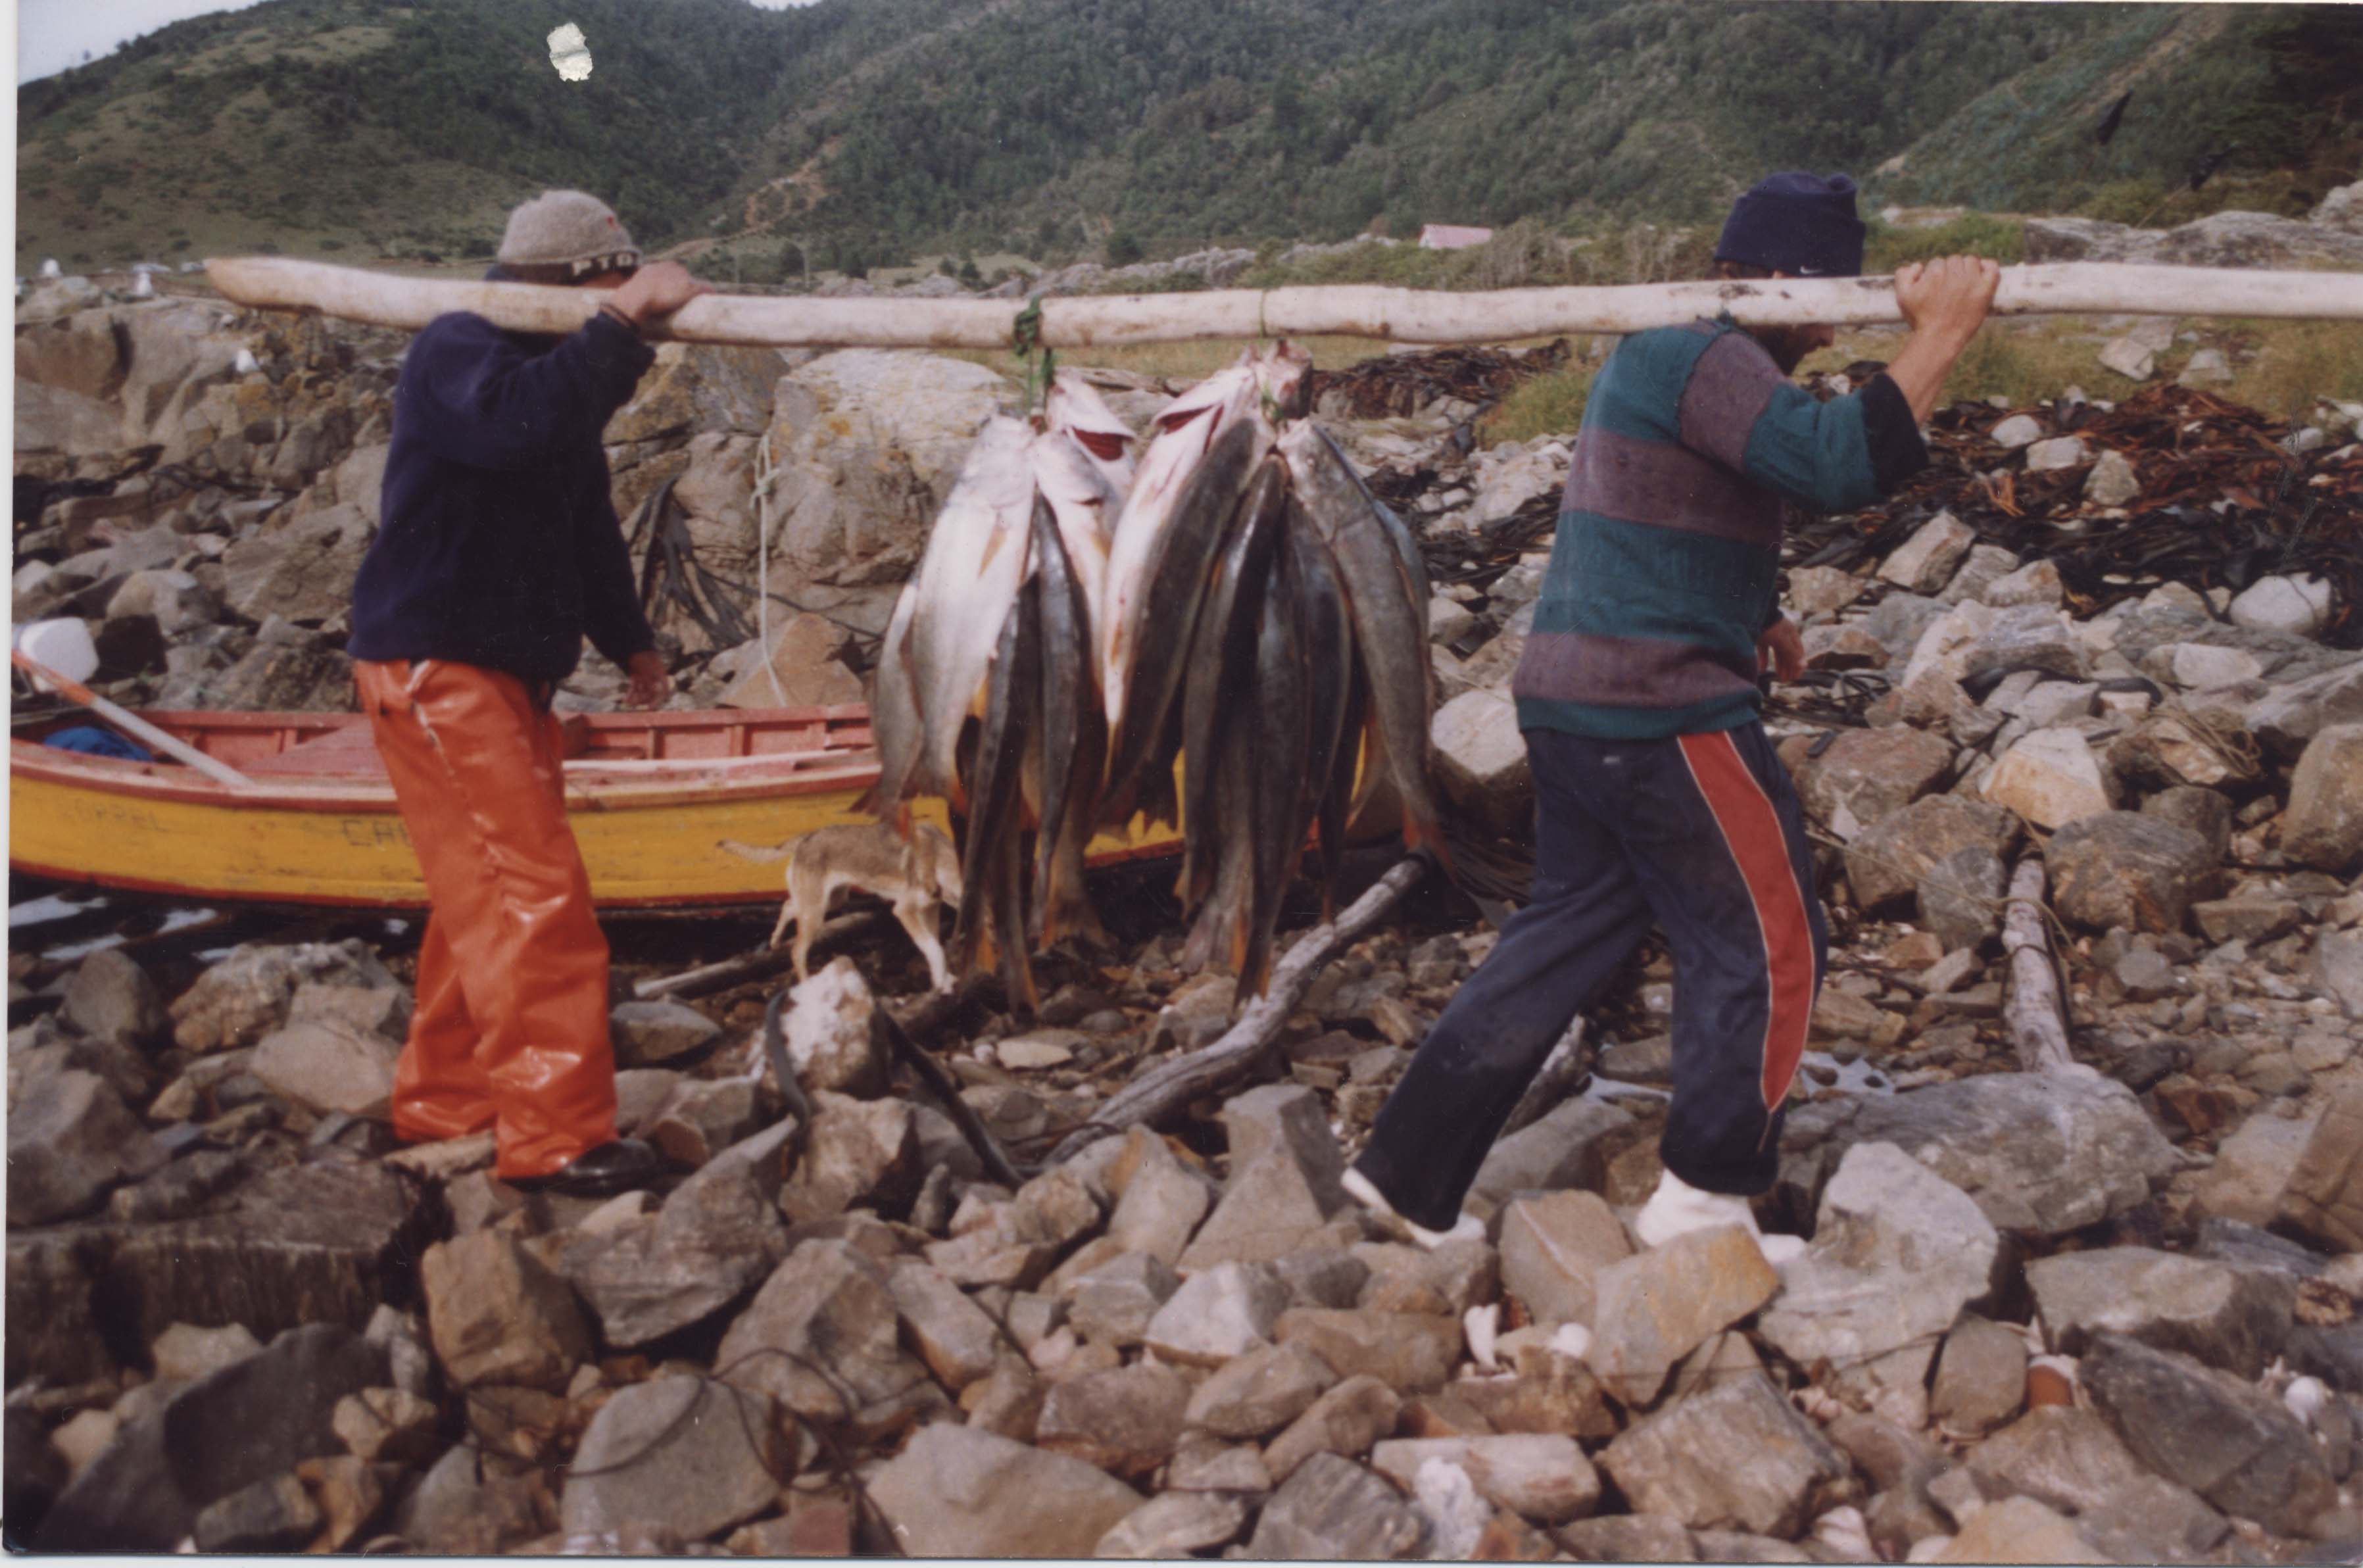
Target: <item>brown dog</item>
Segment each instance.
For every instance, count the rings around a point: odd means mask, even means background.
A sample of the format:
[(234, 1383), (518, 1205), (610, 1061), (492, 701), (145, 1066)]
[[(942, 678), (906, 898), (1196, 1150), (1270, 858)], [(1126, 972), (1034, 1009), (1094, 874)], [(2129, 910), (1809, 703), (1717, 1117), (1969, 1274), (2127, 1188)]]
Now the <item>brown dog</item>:
[(767, 945), (776, 948), (792, 920), (796, 928), (793, 963), (798, 979), (808, 978), (807, 953), (838, 891), (849, 886), (889, 899), (894, 915), (927, 961), (936, 989), (949, 991), (952, 984), (937, 931), (939, 908), (959, 906), (963, 895), (959, 857), (948, 837), (930, 824), (916, 824), (907, 843), (888, 822), (826, 827), (774, 846), (761, 847), (724, 840), (717, 846), (758, 863), (786, 860), (786, 899)]

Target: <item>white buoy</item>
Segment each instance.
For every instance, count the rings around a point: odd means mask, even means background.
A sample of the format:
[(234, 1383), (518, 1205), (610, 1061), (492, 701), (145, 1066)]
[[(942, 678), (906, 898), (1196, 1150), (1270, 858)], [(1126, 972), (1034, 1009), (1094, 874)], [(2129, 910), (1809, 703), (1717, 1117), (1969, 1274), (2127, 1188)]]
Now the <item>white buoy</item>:
[(87, 624), (78, 617), (62, 617), (29, 622), (17, 630), (13, 644), (28, 657), (73, 683), (87, 682), (96, 672), (99, 662)]

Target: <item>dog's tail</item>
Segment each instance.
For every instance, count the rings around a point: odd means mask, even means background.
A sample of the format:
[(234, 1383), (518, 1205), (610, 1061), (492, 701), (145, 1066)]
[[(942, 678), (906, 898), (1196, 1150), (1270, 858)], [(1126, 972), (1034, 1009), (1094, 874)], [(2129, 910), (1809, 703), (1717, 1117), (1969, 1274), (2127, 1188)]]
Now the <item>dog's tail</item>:
[(720, 840), (716, 846), (750, 862), (776, 862), (791, 859), (794, 853), (800, 840), (791, 840), (773, 846), (754, 846), (729, 840)]

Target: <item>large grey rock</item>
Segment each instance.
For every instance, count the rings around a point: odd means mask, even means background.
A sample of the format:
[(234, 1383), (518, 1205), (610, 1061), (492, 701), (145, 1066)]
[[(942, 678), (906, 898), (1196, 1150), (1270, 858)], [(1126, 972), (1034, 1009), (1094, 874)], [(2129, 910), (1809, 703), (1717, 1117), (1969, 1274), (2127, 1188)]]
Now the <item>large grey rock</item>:
[(156, 1041), (162, 1034), (166, 1021), (164, 1005), (154, 983), (130, 956), (115, 949), (104, 949), (83, 960), (70, 981), (59, 1011), (68, 1024), (94, 1038), (146, 1046)]
[(482, 1229), (430, 1247), (422, 1261), (421, 1280), (436, 1355), (455, 1387), (494, 1383), (560, 1391), (594, 1349), (571, 1288), (511, 1233)]
[(1249, 1514), (1247, 1503), (1236, 1496), (1203, 1491), (1169, 1491), (1148, 1500), (1102, 1538), (1093, 1553), (1099, 1558), (1175, 1559), (1221, 1546), (1234, 1540), (1245, 1527)]
[(1183, 1167), (1162, 1140), (1139, 1129), (1137, 1139), (1129, 1136), (1131, 1171), (1108, 1218), (1106, 1235), (1119, 1249), (1147, 1253), (1170, 1265), (1179, 1261), (1198, 1224), (1204, 1218), (1213, 1200), (1206, 1183)]
[(1566, 1100), (1530, 1125), (1498, 1140), (1488, 1153), (1470, 1187), (1470, 1199), (1498, 1205), (1516, 1192), (1564, 1188), (1583, 1181), (1605, 1136), (1632, 1124), (1629, 1113), (1594, 1100), (1578, 1097)]
[(2363, 932), (2322, 929), (2316, 937), (2311, 964), (2311, 979), (2323, 993), (2336, 1001), (2349, 1019), (2363, 1019)]
[(926, 1368), (901, 1347), (894, 1301), (882, 1271), (871, 1259), (845, 1240), (814, 1240), (798, 1246), (777, 1268), (726, 1333), (715, 1356), (728, 1383), (775, 1397), (791, 1410), (817, 1419), (846, 1420), (863, 1409), (904, 1395), (926, 1377)]
[(1504, 691), (1473, 690), (1454, 697), (1435, 712), (1431, 735), (1438, 783), (1452, 801), (1497, 830), (1514, 833), (1530, 828), (1534, 810), (1534, 781), (1514, 702)]
[(2308, 1430), (2278, 1400), (2247, 1382), (2172, 1351), (2158, 1351), (2114, 1335), (2102, 1334), (2080, 1364), (2080, 1380), (2097, 1409), (2138, 1459), (2158, 1473), (2195, 1492), (2226, 1513), (2252, 1519), (2281, 1534), (2302, 1534), (2336, 1496), (2335, 1485)]
[(109, 1315), (136, 1325), (143, 1340), (150, 1340), (176, 1320), (206, 1325), (238, 1322), (262, 1336), (312, 1321), (363, 1327), (384, 1299), (404, 1287), (422, 1240), (418, 1195), (392, 1173), (370, 1162), (333, 1158), (264, 1173), (235, 1189), (227, 1204), (183, 1219), (106, 1227), (99, 1291)]
[(1597, 1473), (1576, 1442), (1569, 1437), (1534, 1434), (1502, 1434), (1462, 1437), (1393, 1440), (1374, 1446), (1370, 1466), (1406, 1492), (1413, 1490), (1423, 1465), (1437, 1459), (1463, 1469), (1481, 1497), (1526, 1519), (1548, 1525), (1564, 1524), (1589, 1514), (1600, 1500), (1601, 1487)]
[(430, 1468), (395, 1512), (393, 1522), (396, 1533), (423, 1551), (452, 1555), (487, 1555), (543, 1533), (536, 1496), (541, 1490), (538, 1477), (494, 1456), (481, 1455), (473, 1445), (454, 1446)]
[(1946, 856), (1919, 879), (1914, 895), (1915, 914), (1922, 928), (1936, 936), (1947, 951), (1979, 951), (2000, 932), (2002, 900), (2006, 891), (2008, 868), (1999, 855), (1985, 846), (1970, 846)]
[(793, 988), (782, 1031), (791, 1067), (806, 1091), (826, 1089), (860, 1097), (876, 1094), (883, 1086), (886, 1066), (884, 1048), (877, 1034), (875, 998), (851, 959), (839, 956)]
[(2297, 262), (2321, 261), (2349, 267), (2363, 262), (2363, 239), (2332, 227), (2258, 212), (2230, 210), (2216, 213), (2169, 229), (2155, 230), (2081, 217), (2038, 217), (2026, 220), (2025, 258), (2029, 262), (2086, 261), (2213, 267), (2286, 267)]
[[(2351, 1251), (2363, 1251), (2363, 1088), (2346, 1084), (2335, 1089), (2284, 1190), (2280, 1218), (2283, 1227), (2322, 1245)], [(2342, 936), (2335, 940), (2347, 945), (2357, 963), (2363, 963), (2363, 936)], [(2350, 1012), (2363, 1014), (2363, 999), (2350, 1005)], [(2326, 949), (2335, 939), (2326, 932), (2320, 941)]]
[(1011, 393), (1009, 383), (989, 368), (925, 354), (852, 349), (825, 355), (792, 371), (776, 387), (770, 441), (780, 469), (772, 505), (777, 558), (801, 582), (847, 586), (898, 581), (915, 567), (929, 525), (948, 495), (976, 430)]
[(1500, 1228), (1500, 1272), (1503, 1289), (1525, 1305), (1534, 1321), (1592, 1323), (1597, 1277), (1603, 1269), (1631, 1254), (1633, 1248), (1621, 1222), (1597, 1194), (1579, 1191), (1558, 1191), (1514, 1201), (1502, 1213)]
[(1863, 1141), (1889, 1141), (1972, 1198), (2000, 1230), (2060, 1236), (2139, 1206), (2181, 1162), (2135, 1095), (2121, 1084), (2080, 1073), (1993, 1073), (1899, 1094), (1809, 1105), (1792, 1111), (1784, 1131), (1781, 1191), (1800, 1216), (1818, 1203), (1822, 1186), (1847, 1148)]
[(1979, 787), (1983, 799), (2011, 810), (2029, 824), (2051, 829), (2111, 810), (2113, 804), (2106, 779), (2083, 734), (2074, 728), (2062, 727), (2031, 730), (2015, 740), (1995, 763)]
[(1972, 682), (1982, 676), (2030, 669), (2073, 681), (2085, 677), (2090, 661), (2083, 643), (2063, 612), (2054, 606), (2036, 603), (1997, 607), (1963, 658), (1958, 679)]
[(1153, 1253), (1123, 1252), (1080, 1275), (1072, 1284), (1068, 1317), (1082, 1335), (1120, 1348), (1141, 1343), (1162, 1307), (1181, 1286), (1179, 1276)]
[(1141, 1494), (1093, 1465), (971, 1428), (940, 1423), (922, 1428), (900, 1454), (886, 1462), (868, 1483), (871, 1496), (882, 1511), (898, 1548), (913, 1556), (1079, 1558), (1090, 1555), (1101, 1539), (1143, 1504)]
[(701, 1377), (671, 1374), (627, 1386), (611, 1395), (586, 1429), (570, 1467), (560, 1506), (560, 1527), (571, 1536), (594, 1536), (635, 1525), (668, 1528), (685, 1541), (702, 1540), (773, 1507), (793, 1463), (767, 1398)]
[(335, 944), (316, 943), (289, 945), (243, 944), (204, 972), (170, 1006), (175, 1044), (190, 1051), (207, 1052), (248, 1047), (288, 1020), (298, 989), (308, 984), (394, 988), (396, 981), (362, 942), (352, 940)]
[(274, 1093), (314, 1112), (382, 1118), (390, 1097), (400, 1045), (378, 1034), (359, 1030), (336, 1021), (317, 1019), (290, 1025), (266, 1035), (254, 1049), (249, 1070)]
[(1224, 1112), (1231, 1143), (1232, 1173), (1223, 1195), (1176, 1264), (1185, 1272), (1227, 1262), (1269, 1262), (1308, 1244), (1348, 1202), (1340, 1183), (1345, 1163), (1317, 1096), (1303, 1085), (1276, 1084), (1238, 1095)]
[(2325, 726), (2307, 744), (2291, 777), (2288, 810), (2282, 820), (2281, 843), (2285, 854), (2300, 863), (2335, 873), (2347, 871), (2363, 854), (2363, 723)]
[(2044, 848), (2054, 907), (2071, 924), (2095, 931), (2116, 928), (2170, 933), (2181, 929), (2191, 905), (2209, 893), (2218, 869), (2206, 843), (2195, 833), (2161, 819), (2134, 812), (2105, 811), (2069, 823)]
[(788, 365), (777, 350), (733, 346), (670, 343), (658, 346), (656, 361), (640, 382), (631, 401), (612, 417), (603, 438), (610, 444), (660, 439), (695, 433), (760, 435), (771, 419), (775, 385)]
[(1234, 1440), (1260, 1439), (1295, 1420), (1340, 1379), (1328, 1363), (1300, 1344), (1263, 1345), (1242, 1353), (1215, 1372), (1191, 1396), (1185, 1414), (1190, 1425)]
[(810, 1095), (814, 1119), (794, 1179), (782, 1199), (782, 1208), (799, 1223), (831, 1218), (859, 1205), (897, 1214), (915, 1198), (925, 1177), (917, 1126), (910, 1102), (891, 1097), (868, 1101), (817, 1089)]
[(196, 1518), (191, 1533), (195, 1550), (202, 1552), (290, 1552), (304, 1550), (321, 1531), (326, 1519), (294, 1473), (285, 1473), (237, 1491), (207, 1507)]
[(95, 1277), (93, 1262), (84, 1256), (88, 1240), (69, 1230), (21, 1231), (13, 1229), (6, 1240), (6, 1382), (13, 1387), (37, 1368), (42, 1377), (60, 1385), (114, 1376), (117, 1370), (94, 1311)]
[(1247, 1550), (1249, 1557), (1274, 1560), (1393, 1560), (1416, 1554), (1426, 1538), (1426, 1526), (1421, 1513), (1371, 1471), (1337, 1454), (1320, 1453), (1306, 1459), (1266, 1502)]
[(1964, 1307), (1991, 1295), (2002, 1246), (1995, 1229), (1969, 1196), (1889, 1142), (1850, 1147), (1823, 1195), (1814, 1240), (1805, 1255), (1787, 1270), (1780, 1296), (1758, 1319), (1761, 1336), (1799, 1365), (1833, 1364), (1840, 1394), (1858, 1392), (1871, 1409), (1913, 1429), (1926, 1423), (1926, 1378), (1938, 1340), (1954, 1326)]
[(2021, 833), (2020, 824), (2007, 809), (1948, 794), (1924, 797), (1877, 821), (1849, 842), (1846, 854), (1847, 880), (1858, 907), (1869, 914), (1898, 912), (1914, 895), (1919, 880), (1954, 853), (1978, 848), (2000, 857), (2007, 855)]
[(1635, 1512), (1672, 1516), (1692, 1529), (1736, 1529), (1792, 1539), (1827, 1507), (1844, 1499), (1852, 1470), (1846, 1457), (1771, 1387), (1762, 1374), (1756, 1373), (1693, 1396), (1636, 1423), (1605, 1448), (1600, 1461)]
[(597, 1319), (605, 1341), (619, 1348), (641, 1345), (707, 1319), (747, 1295), (778, 1265), (787, 1253), (787, 1228), (775, 1205), (780, 1189), (779, 1154), (796, 1130), (793, 1120), (785, 1120), (710, 1162), (669, 1195), (658, 1212), (604, 1233), (578, 1231), (560, 1255), (560, 1267)]
[(2182, 1351), (2208, 1364), (2254, 1379), (2278, 1352), (2291, 1325), (2296, 1295), (2295, 1282), (2285, 1276), (2137, 1247), (2115, 1247), (2045, 1258), (2028, 1264), (2025, 1275), (2050, 1343), (2070, 1354), (2080, 1353), (2099, 1333), (2117, 1334), (2156, 1348)]
[(2016, 1415), (2024, 1406), (2028, 1351), (2025, 1340), (2013, 1328), (1966, 1314), (1946, 1336), (1934, 1373), (1928, 1401), (1930, 1414), (1948, 1429), (1980, 1438)]
[(1925, 1560), (1938, 1563), (2003, 1563), (2096, 1564), (2116, 1561), (2100, 1551), (2075, 1524), (2029, 1497), (2011, 1497), (1974, 1509), (1956, 1535)]
[(264, 1350), (182, 1388), (152, 1411), (132, 1421), (75, 1479), (45, 1518), (32, 1543), (39, 1551), (169, 1551), (192, 1531), (198, 1513), (216, 1501), (287, 1471), (305, 1459), (340, 1451), (331, 1422), (338, 1400), (384, 1380), (384, 1357), (348, 1329), (322, 1324), (288, 1330)]
[(165, 1163), (165, 1154), (110, 1086), (94, 1073), (67, 1070), (36, 1075), (11, 1104), (8, 1118), (7, 1215), (10, 1226), (40, 1224), (83, 1213), (96, 1206), (116, 1184), (143, 1176)]
[(1901, 727), (1844, 729), (1820, 757), (1809, 759), (1798, 770), (1796, 785), (1807, 814), (1828, 826), (1837, 837), (1851, 843), (1864, 829), (1886, 818), (1933, 790), (1952, 766), (1953, 748), (1947, 740), (1921, 729)]
[(1969, 1467), (1982, 1481), (2077, 1516), (2096, 1516), (2134, 1506), (2142, 1522), (2141, 1533), (2155, 1558), (2170, 1561), (2206, 1552), (2228, 1531), (2228, 1522), (2192, 1491), (2156, 1474), (2136, 1459), (2099, 1415), (2069, 1405), (2035, 1408), (1971, 1451)]
[(1038, 1448), (1085, 1461), (1119, 1476), (1144, 1478), (1171, 1458), (1182, 1430), (1193, 1387), (1182, 1373), (1150, 1361), (1142, 1362), (1061, 1378), (1051, 1385), (1038, 1415), (1034, 1441)]
[(1344, 1378), (1320, 1396), (1306, 1410), (1268, 1444), (1262, 1459), (1271, 1479), (1283, 1482), (1315, 1454), (1359, 1455), (1395, 1429), (1401, 1408), (1399, 1396), (1386, 1382), (1367, 1373)]
[(1610, 1392), (1630, 1407), (1653, 1403), (1670, 1370), (1718, 1331), (1761, 1307), (1780, 1289), (1780, 1279), (1747, 1230), (1736, 1225), (1692, 1232), (1606, 1266), (1596, 1276), (1592, 1344), (1587, 1359)]
[(660, 999), (627, 1001), (616, 1005), (610, 1013), (610, 1036), (619, 1068), (663, 1066), (708, 1046), (721, 1035), (721, 1028), (705, 1016), (680, 1003)]
[(1448, 1377), (1462, 1343), (1460, 1325), (1451, 1318), (1418, 1313), (1353, 1309), (1292, 1308), (1281, 1314), (1272, 1331), (1277, 1343), (1302, 1345), (1328, 1363), (1341, 1377), (1375, 1376), (1403, 1394), (1438, 1389)]
[(936, 1271), (916, 1260), (899, 1259), (887, 1266), (887, 1284), (904, 1329), (920, 1356), (937, 1379), (956, 1393), (992, 1373), (1007, 1347), (995, 1322), (975, 1301)]
[(1883, 561), (1876, 575), (1910, 592), (1927, 595), (1945, 587), (1977, 539), (1975, 530), (1947, 511), (1939, 511)]
[(2246, 727), (2269, 753), (2285, 761), (2299, 756), (2307, 743), (2324, 728), (2363, 721), (2363, 659), (2350, 658), (2347, 662), (2285, 684), (2277, 684), (2249, 705), (2245, 714)]
[(234, 541), (222, 557), (228, 606), (250, 622), (276, 616), (292, 622), (316, 625), (349, 608), (351, 583), (373, 530), (358, 506), (340, 505), (291, 522), (282, 528)]

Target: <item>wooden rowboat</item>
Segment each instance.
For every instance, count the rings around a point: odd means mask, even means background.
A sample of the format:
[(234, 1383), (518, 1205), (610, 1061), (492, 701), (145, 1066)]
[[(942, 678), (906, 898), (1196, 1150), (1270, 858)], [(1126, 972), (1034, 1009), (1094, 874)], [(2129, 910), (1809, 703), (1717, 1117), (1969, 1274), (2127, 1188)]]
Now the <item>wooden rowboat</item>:
[[(11, 736), (9, 860), (14, 871), (62, 881), (215, 900), (417, 908), (427, 902), (418, 867), (364, 718), (358, 714), (148, 711), (139, 717), (250, 777), (251, 790), (214, 782), (188, 765), (110, 759), (39, 745), (42, 736), (89, 719), (70, 711), (23, 723)], [(627, 908), (775, 902), (784, 895), (782, 866), (751, 862), (718, 847), (718, 840), (772, 845), (826, 826), (871, 820), (851, 808), (878, 775), (866, 706), (568, 716), (568, 813), (601, 907)], [(1127, 832), (1095, 839), (1088, 855), (1095, 866), (1179, 850), (1179, 831), (1136, 818)], [(945, 826), (941, 801), (917, 802), (918, 817)]]

